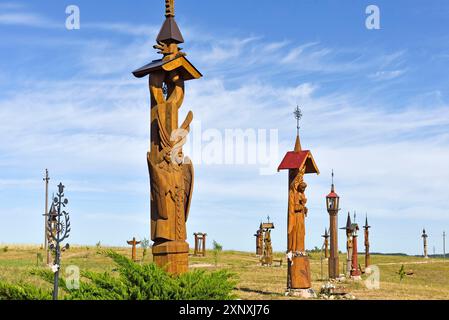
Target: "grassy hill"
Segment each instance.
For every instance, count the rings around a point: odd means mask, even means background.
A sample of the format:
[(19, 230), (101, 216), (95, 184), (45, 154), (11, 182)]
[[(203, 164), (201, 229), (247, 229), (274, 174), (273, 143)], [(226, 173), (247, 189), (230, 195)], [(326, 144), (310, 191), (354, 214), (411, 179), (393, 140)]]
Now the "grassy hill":
[[(348, 281), (341, 284), (345, 290), (360, 299), (449, 299), (449, 261), (441, 259), (424, 259), (420, 257), (372, 254), (371, 258), (372, 264), (378, 266), (380, 271), (380, 290), (369, 290), (365, 285), (363, 280), (358, 282)], [(206, 257), (190, 257), (190, 269), (199, 268), (209, 270), (226, 269), (236, 273), (238, 277), (238, 283), (236, 293), (240, 299), (288, 299), (284, 296), (286, 285), (286, 267), (284, 254), (275, 253), (275, 259), (283, 259), (283, 266), (261, 267), (253, 253), (230, 251), (225, 251), (220, 254), (217, 267), (212, 254), (209, 250)], [(5, 246), (0, 247), (0, 279), (10, 282), (18, 282), (22, 281), (46, 288), (51, 288), (49, 284), (34, 276), (30, 275), (30, 271), (36, 268), (47, 268), (37, 258), (38, 253), (45, 256), (42, 250), (36, 246), (10, 246), (5, 250)], [(112, 271), (113, 265), (110, 259), (98, 253), (99, 247), (73, 247), (62, 254), (62, 273), (68, 265), (77, 265), (81, 270), (100, 271)], [(327, 262), (321, 259), (320, 253), (311, 253), (311, 266), (313, 286), (317, 292), (325, 282), (327, 271)], [(406, 276), (401, 282), (398, 272), (403, 264), (407, 273), (413, 274)], [(131, 248), (111, 248), (119, 253), (130, 256)], [(145, 258), (145, 264), (152, 261), (151, 250)], [(340, 267), (345, 262), (345, 256), (343, 253), (340, 257)], [(360, 254), (359, 261), (363, 267), (364, 256)], [(137, 254), (141, 258), (143, 249), (139, 248)]]

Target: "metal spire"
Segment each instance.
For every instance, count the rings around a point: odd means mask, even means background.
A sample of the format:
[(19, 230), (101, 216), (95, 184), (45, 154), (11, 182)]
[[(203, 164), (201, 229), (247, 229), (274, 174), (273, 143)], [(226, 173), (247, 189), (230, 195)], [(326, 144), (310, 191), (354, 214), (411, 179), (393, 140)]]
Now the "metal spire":
[(365, 224), (364, 228), (366, 229), (370, 228), (370, 227), (368, 223), (367, 214), (366, 212), (366, 217)]
[(332, 168), (332, 179), (331, 192), (334, 192), (335, 191), (334, 184), (334, 171)]
[(43, 180), (45, 183), (45, 200), (44, 227), (44, 249), (46, 253), (47, 257), (47, 264), (49, 264), (50, 260), (50, 253), (48, 249), (48, 226), (47, 219), (46, 215), (48, 214), (48, 186), (50, 178), (49, 175), (48, 169), (45, 169), (45, 178), (44, 176)]

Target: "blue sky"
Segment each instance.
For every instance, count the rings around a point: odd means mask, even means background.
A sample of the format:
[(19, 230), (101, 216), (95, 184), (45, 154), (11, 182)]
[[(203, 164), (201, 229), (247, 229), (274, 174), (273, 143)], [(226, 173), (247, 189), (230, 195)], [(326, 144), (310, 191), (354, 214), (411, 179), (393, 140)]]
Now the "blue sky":
[[(295, 128), (292, 112), (297, 103), (303, 107), (301, 134), (303, 147), (312, 150), (322, 175), (307, 177), (309, 206), (306, 247), (322, 246), (321, 236), (328, 222), (324, 196), (330, 191), (330, 170), (335, 169), (337, 191), (341, 197), (340, 227), (344, 225), (347, 211), (357, 211), (358, 223), (369, 213), (372, 251), (422, 253), (420, 233), (424, 226), (429, 234), (429, 250), (442, 252), (442, 230), (449, 231), (449, 214), (447, 187), (449, 183), (449, 106), (448, 102), (449, 36), (447, 1), (282, 1), (178, 1), (176, 5), (177, 20), (186, 40), (183, 47), (189, 58), (204, 75), (202, 79), (188, 83), (183, 111), (192, 110), (204, 129), (278, 129), (279, 148), (271, 157), (280, 162), (285, 152), (293, 149)], [(149, 194), (146, 154), (148, 147), (148, 93), (146, 81), (132, 78), (131, 71), (158, 57), (152, 45), (163, 20), (163, 1), (6, 1), (0, 1), (0, 243), (38, 243), (42, 241), (43, 186), (42, 178), (45, 167), (50, 170), (52, 191), (61, 180), (66, 184), (72, 219), (71, 243), (123, 245), (134, 236), (149, 237)], [(195, 190), (188, 226), (189, 242), (194, 232), (206, 232), (227, 249), (254, 250), (254, 234), (260, 221), (269, 215), (277, 227), (272, 234), (274, 250), (285, 251), (287, 197), (285, 172), (262, 176), (258, 165), (209, 165), (197, 164)], [(81, 12), (81, 30), (65, 29), (66, 6), (76, 4)], [(381, 30), (367, 30), (365, 9), (370, 3), (380, 7)], [(344, 234), (340, 233), (340, 249), (344, 250)]]

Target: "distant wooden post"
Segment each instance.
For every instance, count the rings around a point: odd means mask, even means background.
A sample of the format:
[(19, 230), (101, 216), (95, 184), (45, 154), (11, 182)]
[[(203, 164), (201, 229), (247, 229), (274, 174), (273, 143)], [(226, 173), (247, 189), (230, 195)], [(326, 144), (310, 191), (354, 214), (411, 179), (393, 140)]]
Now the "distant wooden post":
[(195, 239), (195, 245), (194, 252), (194, 256), (206, 256), (206, 238), (207, 234), (205, 233), (194, 233)]
[(446, 260), (446, 231), (443, 231), (443, 259)]
[(324, 238), (324, 258), (327, 259), (329, 258), (329, 234), (327, 228), (325, 230), (325, 234), (321, 236)]
[(369, 232), (369, 228), (371, 228), (368, 224), (368, 220), (366, 215), (365, 227), (364, 225), (365, 246), (365, 268), (368, 268), (370, 265), (370, 253)]
[(46, 169), (45, 172), (45, 178), (44, 176), (43, 180), (45, 183), (45, 203), (44, 224), (44, 248), (46, 255), (46, 259), (47, 265), (50, 264), (50, 252), (48, 249), (48, 239), (49, 235), (48, 226), (48, 213), (49, 215), (48, 208), (48, 186), (50, 178), (49, 177), (48, 169)]
[(423, 233), (422, 236), (423, 240), (424, 254), (424, 258), (428, 258), (427, 241), (428, 235), (426, 233), (425, 229), (423, 229)]
[(136, 239), (134, 236), (133, 239), (131, 241), (127, 241), (128, 245), (132, 245), (132, 259), (135, 263), (137, 261), (136, 246), (142, 242), (140, 241), (136, 241)]

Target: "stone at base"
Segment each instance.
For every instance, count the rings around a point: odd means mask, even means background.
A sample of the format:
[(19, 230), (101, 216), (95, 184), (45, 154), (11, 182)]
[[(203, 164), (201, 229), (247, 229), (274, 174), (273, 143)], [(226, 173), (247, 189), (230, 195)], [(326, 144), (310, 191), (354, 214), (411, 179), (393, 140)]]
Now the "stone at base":
[(311, 288), (310, 264), (307, 256), (298, 256), (294, 257), (292, 262), (289, 262), (290, 277), (290, 285), (291, 289), (306, 289)]
[(153, 245), (152, 249), (153, 257), (153, 262), (158, 266), (162, 268), (171, 274), (180, 274), (184, 273), (188, 271), (188, 262), (189, 246), (187, 242), (183, 241), (168, 241), (157, 245)]
[(314, 290), (310, 288), (308, 289), (288, 289), (286, 293), (286, 296), (296, 297), (300, 297), (306, 299), (316, 298), (317, 296)]

